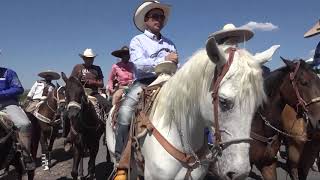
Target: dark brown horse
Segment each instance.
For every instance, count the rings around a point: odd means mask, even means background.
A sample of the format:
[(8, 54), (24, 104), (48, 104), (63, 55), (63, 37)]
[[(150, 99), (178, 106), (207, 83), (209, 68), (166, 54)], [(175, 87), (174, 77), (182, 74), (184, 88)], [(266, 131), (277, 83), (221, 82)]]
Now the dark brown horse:
[[(12, 165), (15, 167), (15, 171), (17, 172), (16, 179), (18, 180), (22, 180), (22, 176), (25, 170), (24, 169), (24, 165), (22, 157), (22, 151), (25, 150), (18, 141), (18, 129), (14, 127), (13, 123), (12, 122), (6, 115), (1, 112), (0, 115), (1, 120), (0, 121), (0, 169), (6, 169), (3, 171), (7, 174), (9, 170), (9, 166)], [(32, 180), (34, 177), (34, 171), (27, 171), (28, 176), (28, 180)], [(19, 146), (16, 145), (20, 144)]]
[[(95, 161), (99, 148), (99, 141), (101, 136), (105, 130), (105, 126), (99, 118), (97, 114), (94, 106), (89, 100), (85, 92), (84, 88), (78, 79), (74, 77), (70, 77), (69, 80), (63, 72), (62, 77), (66, 84), (66, 92), (67, 114), (68, 118), (70, 121), (71, 127), (70, 125), (71, 140), (74, 145), (73, 156), (73, 166), (71, 174), (74, 180), (78, 179), (78, 175), (82, 178), (82, 174), (78, 174), (78, 167), (81, 160), (84, 156), (85, 151), (88, 150), (90, 158), (88, 164), (88, 179), (94, 179), (95, 173)], [(84, 171), (80, 168), (80, 173)]]
[(265, 90), (268, 98), (265, 104), (257, 110), (252, 125), (252, 131), (251, 135), (254, 140), (251, 144), (250, 151), (250, 160), (261, 172), (265, 180), (266, 179), (277, 179), (276, 172), (276, 168), (277, 160), (276, 155), (280, 147), (282, 138), (285, 137), (293, 138), (304, 137), (300, 135), (290, 134), (285, 132), (281, 123), (281, 114), (286, 104), (296, 108), (298, 117), (306, 117), (310, 123), (310, 129), (317, 129), (319, 126), (320, 115), (319, 104), (317, 99), (320, 95), (320, 80), (308, 64), (306, 64), (303, 60), (295, 61), (286, 60), (282, 58), (286, 66), (272, 72), (265, 80)]
[(42, 164), (44, 170), (49, 170), (51, 163), (51, 154), (53, 146), (54, 141), (58, 134), (58, 130), (61, 123), (61, 114), (64, 110), (65, 106), (65, 88), (62, 86), (58, 86), (51, 91), (46, 95), (47, 97), (32, 114), (27, 112), (27, 114), (33, 125), (33, 131), (34, 135), (33, 142), (33, 156), (35, 159), (37, 151), (40, 137), (41, 148), (42, 152), (42, 158), (41, 156)]

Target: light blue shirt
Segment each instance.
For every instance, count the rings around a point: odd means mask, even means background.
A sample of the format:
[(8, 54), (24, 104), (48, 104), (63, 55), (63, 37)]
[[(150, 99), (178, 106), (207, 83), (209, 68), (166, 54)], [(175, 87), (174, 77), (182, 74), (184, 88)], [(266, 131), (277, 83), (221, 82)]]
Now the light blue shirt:
[(156, 35), (146, 30), (143, 34), (138, 35), (133, 38), (130, 43), (130, 61), (134, 63), (135, 67), (134, 75), (136, 80), (147, 78), (155, 77), (156, 76), (154, 68), (158, 64), (164, 61), (166, 56), (171, 52), (176, 52), (176, 48), (172, 41), (163, 36), (162, 35), (160, 40), (157, 39)]

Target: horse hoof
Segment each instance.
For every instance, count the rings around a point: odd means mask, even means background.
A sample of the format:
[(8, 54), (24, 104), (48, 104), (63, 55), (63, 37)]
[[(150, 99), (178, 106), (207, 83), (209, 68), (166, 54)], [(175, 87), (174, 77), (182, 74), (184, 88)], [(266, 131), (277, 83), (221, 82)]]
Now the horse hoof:
[(95, 175), (93, 174), (89, 174), (87, 178), (89, 180), (93, 180), (95, 177)]
[(49, 166), (43, 166), (43, 170), (46, 171), (50, 170)]
[(70, 152), (72, 148), (72, 144), (70, 143), (66, 143), (64, 146), (64, 151), (68, 153), (69, 152)]
[(85, 180), (86, 178), (82, 176), (80, 177), (79, 175), (78, 180)]

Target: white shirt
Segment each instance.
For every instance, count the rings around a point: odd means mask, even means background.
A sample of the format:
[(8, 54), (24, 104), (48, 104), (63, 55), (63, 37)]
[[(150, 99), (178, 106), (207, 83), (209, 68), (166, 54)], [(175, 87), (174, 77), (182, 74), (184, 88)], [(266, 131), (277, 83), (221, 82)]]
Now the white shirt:
[(39, 80), (41, 81), (36, 81), (29, 92), (27, 96), (34, 100), (37, 99), (41, 99), (43, 96), (43, 91), (46, 86), (47, 85), (49, 86), (48, 91), (49, 92), (53, 90), (54, 88), (54, 86), (50, 84), (45, 84), (47, 83), (45, 81)]
[(155, 66), (160, 63), (164, 61), (166, 56), (171, 52), (176, 52), (176, 48), (172, 41), (163, 36), (162, 35), (160, 40), (157, 39), (156, 35), (155, 35), (147, 30), (145, 30), (143, 34), (138, 35), (133, 38), (130, 43), (130, 61), (134, 63), (135, 67), (135, 71), (134, 74), (136, 79), (142, 79), (146, 78), (155, 77), (156, 75), (154, 71)]

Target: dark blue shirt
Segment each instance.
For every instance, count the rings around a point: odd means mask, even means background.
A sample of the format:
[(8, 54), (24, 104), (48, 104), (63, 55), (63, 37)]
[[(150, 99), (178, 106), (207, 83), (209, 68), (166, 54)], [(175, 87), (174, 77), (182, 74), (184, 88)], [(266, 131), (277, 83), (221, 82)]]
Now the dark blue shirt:
[(314, 61), (313, 59), (313, 64), (311, 65), (316, 66), (320, 65), (320, 42), (319, 42), (315, 50), (314, 59), (313, 57)]
[(6, 68), (0, 67), (0, 105), (3, 107), (13, 104), (18, 104), (18, 95), (22, 94), (24, 91), (24, 90), (17, 75), (15, 71)]

